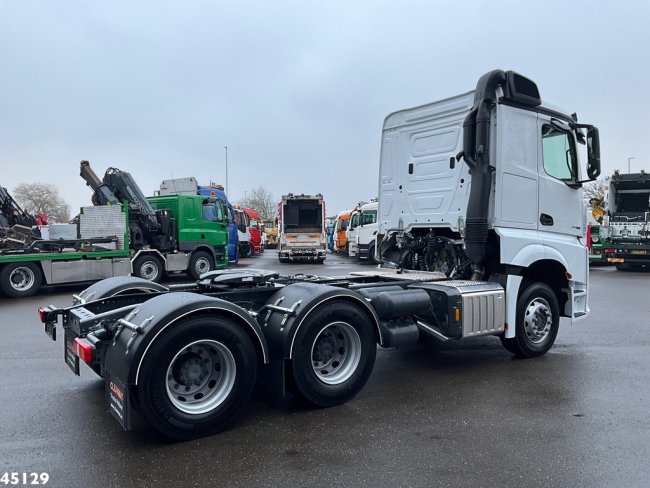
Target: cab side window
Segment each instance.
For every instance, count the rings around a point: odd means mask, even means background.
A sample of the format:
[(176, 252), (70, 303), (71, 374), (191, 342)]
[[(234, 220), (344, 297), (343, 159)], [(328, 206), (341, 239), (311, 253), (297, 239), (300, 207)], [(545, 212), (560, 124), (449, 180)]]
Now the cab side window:
[(213, 222), (218, 222), (223, 220), (223, 215), (221, 207), (211, 202), (209, 203), (204, 203), (202, 208), (203, 220)]
[(577, 178), (577, 166), (575, 145), (571, 133), (562, 131), (550, 125), (543, 125), (542, 130), (542, 145), (544, 169), (548, 175), (563, 181), (575, 181)]

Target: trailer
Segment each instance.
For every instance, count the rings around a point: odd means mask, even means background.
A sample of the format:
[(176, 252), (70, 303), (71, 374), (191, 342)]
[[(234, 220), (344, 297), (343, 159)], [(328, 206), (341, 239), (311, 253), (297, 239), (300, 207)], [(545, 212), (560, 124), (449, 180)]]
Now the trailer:
[[(46, 333), (53, 339), (63, 330), (65, 361), (77, 375), (82, 361), (105, 380), (107, 409), (128, 430), (134, 407), (155, 429), (173, 439), (190, 439), (214, 434), (230, 426), (257, 384), (280, 395), (295, 394), (317, 407), (330, 407), (351, 400), (363, 387), (373, 371), (377, 347), (402, 347), (426, 335), (445, 342), (489, 335), (499, 337), (504, 347), (516, 356), (531, 358), (545, 354), (554, 344), (562, 317), (574, 324), (587, 316), (588, 268), (580, 174), (594, 180), (600, 171), (598, 130), (542, 102), (535, 82), (516, 73), (495, 70), (481, 77), (474, 92), (391, 115), (385, 121), (382, 136), (379, 209), (382, 268), (335, 277), (291, 276), (255, 269), (213, 271), (192, 285), (166, 286), (133, 278), (114, 278), (96, 283), (74, 298), (69, 308), (43, 307), (38, 311)], [(456, 271), (425, 270), (415, 265), (434, 265), (439, 247), (451, 246), (462, 263)], [(387, 262), (394, 254), (404, 262)], [(456, 239), (463, 239), (464, 245), (456, 248)]]

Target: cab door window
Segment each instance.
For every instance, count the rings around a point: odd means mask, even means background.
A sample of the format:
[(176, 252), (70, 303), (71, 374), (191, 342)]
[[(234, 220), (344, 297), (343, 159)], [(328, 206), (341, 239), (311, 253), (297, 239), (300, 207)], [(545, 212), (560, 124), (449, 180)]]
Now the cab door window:
[(542, 125), (542, 140), (543, 162), (545, 172), (552, 177), (566, 182), (577, 181), (577, 160), (574, 140), (570, 132), (566, 132), (550, 125)]

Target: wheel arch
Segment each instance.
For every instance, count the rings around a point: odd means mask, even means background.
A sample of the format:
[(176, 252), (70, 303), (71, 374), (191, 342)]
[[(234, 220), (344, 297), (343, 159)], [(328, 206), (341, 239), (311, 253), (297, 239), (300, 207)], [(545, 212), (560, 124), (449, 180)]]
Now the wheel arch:
[(295, 339), (300, 329), (311, 314), (324, 304), (333, 301), (343, 301), (358, 306), (370, 320), (374, 327), (376, 342), (383, 345), (383, 338), (379, 324), (379, 319), (376, 313), (364, 299), (346, 294), (341, 295), (334, 295), (323, 299), (314, 305), (305, 313), (300, 321), (293, 330), (288, 353), (288, 359), (292, 359), (294, 349)]
[(145, 359), (150, 348), (163, 332), (168, 330), (180, 321), (200, 316), (226, 317), (234, 320), (249, 337), (254, 347), (259, 359), (265, 364), (269, 362), (268, 351), (263, 335), (242, 315), (228, 308), (219, 306), (208, 306), (193, 309), (174, 318), (163, 326), (156, 334), (146, 346), (138, 362), (134, 378), (134, 385), (138, 384), (140, 372)]
[(182, 324), (185, 319), (202, 315), (225, 317), (233, 321), (250, 337), (257, 355), (265, 364), (269, 362), (268, 346), (261, 328), (248, 313), (236, 305), (217, 298), (203, 296), (188, 292), (163, 293), (146, 301), (130, 314), (127, 320), (140, 329), (140, 333), (125, 329), (114, 339), (113, 346), (106, 351), (106, 368), (129, 385), (138, 385), (143, 364), (152, 346), (167, 331)]
[(522, 271), (522, 281), (520, 285), (518, 295), (530, 284), (536, 282), (544, 283), (552, 289), (557, 299), (560, 306), (560, 313), (563, 317), (563, 311), (570, 296), (563, 290), (568, 290), (569, 286), (569, 280), (567, 276), (567, 271), (566, 264), (554, 259), (541, 259), (533, 263)]

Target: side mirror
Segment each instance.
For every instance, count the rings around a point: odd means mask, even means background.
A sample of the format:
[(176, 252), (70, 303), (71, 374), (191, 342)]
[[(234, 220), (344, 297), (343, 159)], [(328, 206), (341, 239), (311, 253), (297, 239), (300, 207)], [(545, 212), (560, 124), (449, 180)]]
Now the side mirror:
[(588, 128), (587, 135), (587, 174), (590, 180), (596, 180), (601, 173), (599, 133), (596, 127), (592, 126)]

